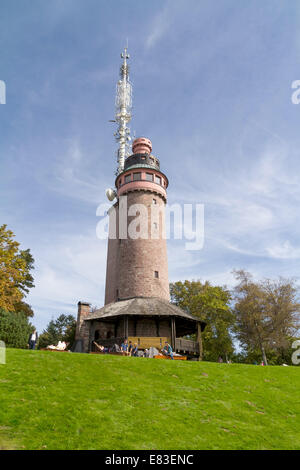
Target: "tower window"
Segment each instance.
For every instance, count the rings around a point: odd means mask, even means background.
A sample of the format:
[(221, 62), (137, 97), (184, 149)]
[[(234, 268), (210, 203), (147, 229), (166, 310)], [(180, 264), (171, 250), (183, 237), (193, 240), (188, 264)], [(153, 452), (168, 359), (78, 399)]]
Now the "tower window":
[(161, 184), (161, 178), (159, 176), (155, 176), (155, 183), (162, 185)]
[(138, 181), (141, 180), (141, 173), (133, 173), (133, 179), (134, 181)]
[(154, 271), (154, 276), (155, 278), (159, 278), (159, 272), (158, 271)]
[(127, 183), (131, 182), (131, 174), (127, 175), (125, 177), (125, 183)]
[(153, 205), (156, 205), (157, 203), (157, 201), (154, 197), (153, 199)]
[(155, 221), (154, 224), (153, 224), (155, 229), (157, 229), (158, 225)]
[(153, 179), (153, 174), (149, 173), (146, 173), (146, 179), (147, 181), (151, 181), (152, 183)]

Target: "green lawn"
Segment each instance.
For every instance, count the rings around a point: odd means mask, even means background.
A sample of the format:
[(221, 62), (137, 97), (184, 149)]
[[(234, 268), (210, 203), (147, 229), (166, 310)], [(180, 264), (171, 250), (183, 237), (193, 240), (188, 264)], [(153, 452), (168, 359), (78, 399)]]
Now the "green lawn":
[(269, 367), (192, 362), (166, 361), (151, 359), (49, 352), (16, 350), (7, 349), (7, 365), (0, 365), (0, 449), (150, 449), (176, 450), (183, 449), (300, 449), (300, 367)]

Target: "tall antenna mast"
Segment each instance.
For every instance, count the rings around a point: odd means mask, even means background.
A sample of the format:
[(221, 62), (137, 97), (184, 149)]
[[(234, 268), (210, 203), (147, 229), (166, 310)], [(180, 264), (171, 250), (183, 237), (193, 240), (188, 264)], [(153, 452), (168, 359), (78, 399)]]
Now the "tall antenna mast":
[(132, 115), (131, 116), (132, 104), (132, 86), (129, 80), (129, 68), (127, 61), (130, 57), (127, 51), (128, 47), (124, 47), (124, 51), (121, 55), (123, 62), (120, 68), (120, 78), (117, 83), (116, 90), (116, 95), (115, 106), (116, 110), (115, 119), (118, 124), (117, 132), (114, 134), (119, 145), (117, 153), (118, 161), (117, 175), (123, 171), (125, 159), (129, 154), (130, 149), (129, 147), (129, 143), (131, 139), (130, 134), (130, 129), (127, 124), (130, 122)]

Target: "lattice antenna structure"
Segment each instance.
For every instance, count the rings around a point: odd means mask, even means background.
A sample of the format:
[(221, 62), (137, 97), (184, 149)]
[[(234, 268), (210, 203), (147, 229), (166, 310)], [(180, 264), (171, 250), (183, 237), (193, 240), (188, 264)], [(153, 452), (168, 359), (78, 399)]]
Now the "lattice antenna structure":
[(129, 66), (127, 61), (130, 57), (127, 51), (127, 47), (125, 47), (123, 53), (120, 54), (123, 61), (120, 68), (120, 78), (117, 83), (116, 89), (115, 110), (115, 119), (118, 124), (118, 128), (115, 134), (116, 140), (118, 144), (117, 156), (118, 164), (117, 174), (121, 173), (124, 168), (124, 164), (125, 160), (130, 153), (130, 143), (131, 139), (130, 134), (130, 129), (128, 124), (131, 120), (132, 114), (132, 86), (129, 79)]

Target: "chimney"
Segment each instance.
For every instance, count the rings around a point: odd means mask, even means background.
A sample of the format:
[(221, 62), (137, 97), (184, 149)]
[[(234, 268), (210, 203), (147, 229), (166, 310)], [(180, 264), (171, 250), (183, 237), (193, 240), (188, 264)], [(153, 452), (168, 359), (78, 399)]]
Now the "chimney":
[(81, 339), (81, 330), (82, 324), (85, 318), (90, 312), (90, 308), (91, 304), (87, 302), (78, 301), (78, 312), (77, 319), (76, 332), (76, 336), (75, 338), (76, 340)]

